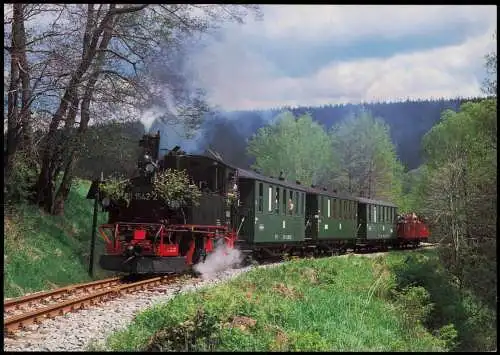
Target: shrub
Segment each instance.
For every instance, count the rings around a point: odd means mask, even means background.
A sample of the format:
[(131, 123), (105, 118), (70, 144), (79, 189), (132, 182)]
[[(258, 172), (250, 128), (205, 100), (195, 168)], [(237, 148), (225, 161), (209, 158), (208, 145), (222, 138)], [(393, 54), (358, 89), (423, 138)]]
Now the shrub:
[(404, 323), (408, 328), (412, 328), (417, 324), (421, 324), (425, 323), (434, 306), (430, 301), (430, 294), (425, 288), (421, 286), (415, 287), (406, 287), (401, 292), (395, 291), (397, 307), (401, 310), (404, 322)]
[(37, 172), (35, 163), (34, 165), (28, 154), (22, 151), (18, 151), (13, 158), (13, 161), (11, 169), (6, 176), (8, 175), (8, 179), (6, 179), (4, 186), (4, 191), (5, 201), (10, 205), (11, 205), (17, 202), (25, 201), (31, 198), (33, 191), (32, 189), (36, 182), (38, 172)]

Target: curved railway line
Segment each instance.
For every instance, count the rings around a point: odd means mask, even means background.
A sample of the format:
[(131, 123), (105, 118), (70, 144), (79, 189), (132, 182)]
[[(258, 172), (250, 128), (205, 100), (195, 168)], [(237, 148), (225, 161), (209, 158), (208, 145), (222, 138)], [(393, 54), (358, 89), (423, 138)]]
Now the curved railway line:
[(181, 275), (160, 276), (139, 281), (132, 282), (120, 277), (116, 277), (83, 284), (74, 285), (61, 288), (50, 291), (36, 293), (25, 296), (4, 301), (4, 333), (10, 334), (26, 326), (44, 321), (43, 319), (56, 317), (73, 311), (78, 310), (115, 297), (123, 293), (132, 292), (156, 286), (178, 279)]
[[(124, 293), (137, 291), (175, 281), (185, 274), (177, 274), (165, 276), (147, 278), (139, 281), (132, 281), (122, 277), (115, 277), (82, 284), (68, 286), (45, 292), (39, 292), (16, 298), (4, 300), (4, 331), (6, 335), (11, 335), (16, 331), (30, 325), (39, 323), (48, 318), (52, 318), (63, 315), (69, 312), (73, 312), (116, 297)], [(360, 255), (374, 254), (372, 250), (348, 252), (336, 256), (355, 254)], [(419, 248), (406, 250), (415, 250), (435, 247), (435, 244), (427, 243), (422, 243)], [(323, 257), (328, 256), (332, 255), (323, 255)]]

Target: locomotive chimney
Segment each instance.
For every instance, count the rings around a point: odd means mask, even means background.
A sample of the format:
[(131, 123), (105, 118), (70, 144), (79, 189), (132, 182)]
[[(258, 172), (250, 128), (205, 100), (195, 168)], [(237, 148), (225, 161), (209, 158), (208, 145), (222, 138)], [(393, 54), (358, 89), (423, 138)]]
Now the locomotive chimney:
[(283, 173), (283, 171), (281, 171), (279, 176), (279, 180), (285, 180)]

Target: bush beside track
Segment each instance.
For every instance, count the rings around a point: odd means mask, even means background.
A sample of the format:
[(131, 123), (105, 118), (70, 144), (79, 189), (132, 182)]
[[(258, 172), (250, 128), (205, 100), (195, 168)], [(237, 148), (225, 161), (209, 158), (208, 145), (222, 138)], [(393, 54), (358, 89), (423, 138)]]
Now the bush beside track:
[[(274, 268), (253, 270), (225, 284), (195, 292), (179, 295), (168, 303), (156, 306), (140, 314), (126, 330), (116, 333), (107, 340), (107, 348), (112, 350), (161, 351), (340, 351), (410, 351), (487, 350), (496, 345), (495, 315), (471, 298), (462, 295), (439, 264), (434, 249), (410, 252), (398, 251), (370, 258), (353, 255), (329, 258), (292, 260)], [(492, 323), (491, 328), (483, 326)]]
[[(90, 281), (88, 274), (88, 266), (93, 206), (92, 201), (85, 199), (91, 182), (79, 180), (73, 186), (66, 204), (64, 216), (52, 216), (45, 214), (35, 206), (19, 205), (8, 211), (4, 210), (4, 297), (15, 297), (36, 291), (47, 290), (71, 284)], [(97, 265), (98, 256), (96, 254), (95, 261), (96, 279), (109, 275), (99, 269)], [(101, 238), (96, 238), (96, 252), (103, 249)], [(99, 217), (100, 223), (105, 221), (105, 214), (100, 212)]]

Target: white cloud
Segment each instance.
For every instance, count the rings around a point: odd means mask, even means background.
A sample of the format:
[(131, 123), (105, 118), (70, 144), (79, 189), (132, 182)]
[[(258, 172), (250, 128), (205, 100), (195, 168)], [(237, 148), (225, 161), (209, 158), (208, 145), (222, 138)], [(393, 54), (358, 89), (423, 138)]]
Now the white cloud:
[[(392, 100), (405, 98), (468, 97), (481, 95), (481, 79), (475, 76), (484, 66), (484, 55), (496, 47), (491, 35), (496, 28), (496, 13), (489, 8), (489, 17), (485, 20), (483, 6), (455, 9), (451, 6), (446, 18), (442, 19), (444, 8), (431, 6), (417, 7), (413, 17), (404, 8), (397, 19), (385, 17), (388, 21), (379, 21), (384, 11), (397, 11), (391, 7), (375, 6), (387, 10), (378, 10), (377, 21), (363, 21), (370, 13), (370, 7), (357, 7), (359, 17), (357, 36), (367, 35), (370, 29), (375, 33), (390, 35), (381, 22), (394, 31), (410, 33), (441, 26), (435, 22), (452, 22), (464, 18), (471, 23), (484, 21), (481, 34), (469, 34), (461, 44), (407, 53), (400, 53), (387, 58), (365, 58), (348, 61), (332, 61), (307, 76), (289, 77), (280, 69), (279, 64), (272, 63), (264, 56), (250, 50), (244, 41), (244, 37), (234, 34), (227, 36), (225, 41), (208, 46), (194, 61), (198, 71), (201, 84), (207, 91), (212, 102), (228, 110), (268, 108), (286, 105), (317, 105), (329, 103)], [(293, 6), (284, 6), (286, 14), (280, 24), (273, 23), (273, 18), (266, 17), (262, 23), (266, 36), (291, 35), (291, 32), (279, 32), (278, 28), (291, 28), (299, 25), (303, 27), (302, 37), (312, 36), (315, 30), (308, 29), (307, 24), (317, 22), (318, 32), (321, 22), (325, 32), (329, 30), (325, 25), (329, 6), (316, 6), (325, 9), (323, 15), (315, 18), (305, 14), (318, 11), (311, 7), (299, 6), (305, 10), (292, 12)], [(336, 18), (344, 31), (353, 24), (353, 17), (349, 18), (349, 6), (340, 6), (347, 17)], [(422, 8), (432, 8), (424, 17)], [(268, 43), (282, 39), (267, 39)], [(302, 12), (303, 18), (297, 18)], [(491, 21), (492, 13), (495, 19)]]
[(264, 13), (264, 22), (251, 22), (242, 29), (246, 32), (262, 35), (268, 38), (302, 40), (314, 41), (327, 38), (340, 42), (344, 42), (363, 37), (374, 37), (395, 38), (413, 34), (429, 33), (449, 26), (453, 24), (459, 24), (461, 28), (483, 28), (489, 24), (496, 21), (496, 6), (488, 5), (377, 5), (268, 5), (263, 7)]

